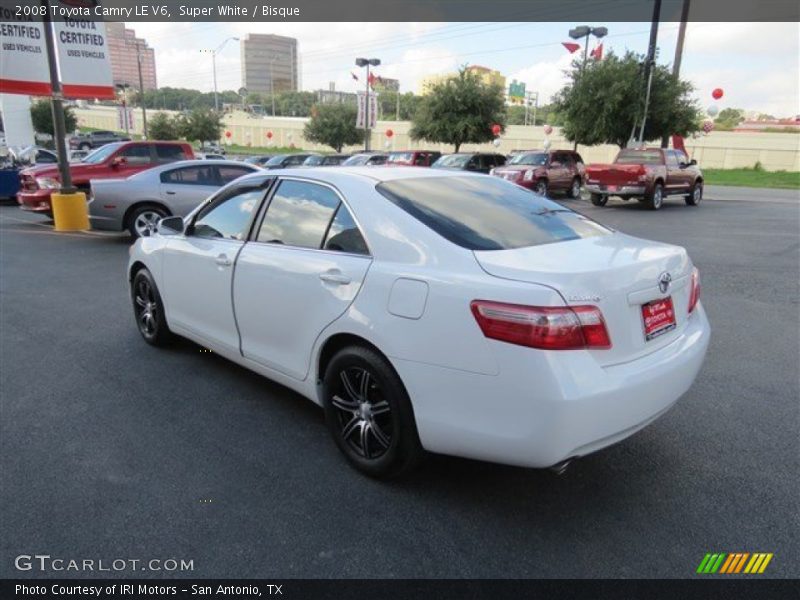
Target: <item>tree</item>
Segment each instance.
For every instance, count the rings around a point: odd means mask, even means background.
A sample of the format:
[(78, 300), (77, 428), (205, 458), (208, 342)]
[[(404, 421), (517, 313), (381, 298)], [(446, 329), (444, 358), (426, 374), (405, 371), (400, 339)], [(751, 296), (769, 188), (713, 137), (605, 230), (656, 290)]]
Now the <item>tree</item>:
[(177, 133), (186, 140), (203, 142), (219, 140), (224, 126), (221, 115), (213, 110), (207, 109), (195, 109), (187, 114), (180, 116), (177, 120)]
[(721, 110), (715, 120), (715, 127), (720, 130), (731, 130), (745, 120), (744, 109), (726, 108)]
[[(30, 108), (32, 123), (35, 131), (39, 133), (54, 136), (54, 126), (53, 121), (52, 108), (50, 100), (43, 99), (33, 103)], [(77, 118), (73, 112), (72, 107), (68, 106), (64, 106), (64, 114), (65, 128), (66, 132), (73, 132), (77, 127)]]
[(176, 118), (172, 117), (166, 113), (158, 112), (152, 117), (148, 123), (148, 133), (151, 140), (175, 140), (179, 138), (179, 127)]
[[(610, 53), (601, 61), (589, 61), (582, 73), (578, 62), (573, 64), (568, 83), (555, 97), (554, 108), (563, 120), (563, 135), (569, 140), (588, 145), (611, 143), (623, 147), (631, 137), (638, 137), (645, 96), (643, 57), (628, 51), (622, 58)], [(701, 115), (696, 101), (689, 98), (694, 88), (692, 84), (673, 76), (670, 69), (664, 65), (654, 65), (651, 93), (644, 135), (644, 141), (654, 140), (674, 134), (685, 136), (699, 129)]]
[(504, 101), (504, 91), (499, 85), (486, 85), (477, 74), (462, 68), (457, 75), (433, 86), (428, 95), (421, 98), (414, 114), (410, 131), (411, 138), (415, 140), (452, 144), (457, 153), (463, 143), (480, 143), (492, 141), (495, 137), (492, 128), (494, 124), (499, 124), (504, 131), (506, 116)]
[(338, 104), (325, 104), (314, 107), (310, 121), (305, 126), (303, 135), (306, 140), (330, 146), (337, 152), (341, 152), (343, 146), (361, 143), (364, 139), (364, 132), (355, 126), (357, 110), (354, 105)]

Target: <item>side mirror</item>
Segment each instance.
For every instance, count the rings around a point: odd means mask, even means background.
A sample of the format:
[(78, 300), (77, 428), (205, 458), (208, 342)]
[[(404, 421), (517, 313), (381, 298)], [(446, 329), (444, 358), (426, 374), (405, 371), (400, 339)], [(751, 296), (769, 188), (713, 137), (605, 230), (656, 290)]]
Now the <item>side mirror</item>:
[(158, 223), (157, 230), (161, 235), (178, 235), (184, 233), (184, 222), (182, 217), (176, 216), (162, 218)]
[(697, 161), (695, 159), (691, 159), (689, 163), (689, 165), (693, 166), (697, 165)]
[(118, 156), (114, 158), (113, 158), (111, 162), (111, 167), (113, 168), (117, 168), (126, 164), (127, 164), (127, 158), (123, 156)]

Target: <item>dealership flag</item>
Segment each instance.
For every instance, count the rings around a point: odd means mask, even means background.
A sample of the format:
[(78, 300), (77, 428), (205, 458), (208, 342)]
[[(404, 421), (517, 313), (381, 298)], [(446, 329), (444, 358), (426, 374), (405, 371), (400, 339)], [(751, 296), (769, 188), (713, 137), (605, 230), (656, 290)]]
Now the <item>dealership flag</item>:
[(595, 47), (592, 51), (591, 53), (591, 57), (596, 60), (602, 60), (603, 54), (603, 44), (601, 43)]
[(580, 49), (580, 45), (575, 43), (569, 42), (562, 42), (562, 44), (570, 53), (574, 53), (578, 50)]

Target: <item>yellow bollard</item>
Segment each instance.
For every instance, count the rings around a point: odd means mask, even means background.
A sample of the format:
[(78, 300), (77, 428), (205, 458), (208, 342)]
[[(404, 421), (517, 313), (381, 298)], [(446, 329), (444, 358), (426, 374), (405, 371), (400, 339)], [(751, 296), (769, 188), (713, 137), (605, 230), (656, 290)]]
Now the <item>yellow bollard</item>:
[(88, 210), (85, 193), (81, 192), (77, 192), (69, 194), (61, 194), (54, 191), (51, 195), (51, 203), (56, 231), (78, 231), (91, 229), (88, 216)]

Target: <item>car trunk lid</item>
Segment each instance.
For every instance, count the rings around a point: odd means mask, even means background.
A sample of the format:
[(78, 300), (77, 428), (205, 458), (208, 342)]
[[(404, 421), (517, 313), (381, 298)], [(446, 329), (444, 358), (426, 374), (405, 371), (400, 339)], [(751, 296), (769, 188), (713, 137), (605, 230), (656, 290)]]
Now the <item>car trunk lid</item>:
[[(508, 250), (474, 251), (475, 257), (485, 271), (495, 277), (546, 285), (558, 291), (568, 306), (596, 306), (601, 309), (612, 343), (611, 349), (591, 350), (600, 364), (606, 366), (628, 362), (650, 353), (668, 344), (676, 338), (686, 326), (691, 286), (691, 263), (685, 250), (680, 247), (643, 240), (615, 232), (609, 235)], [(646, 339), (643, 304), (671, 298), (675, 327), (658, 332), (650, 340)], [(671, 280), (664, 293), (659, 286), (659, 280), (666, 272)]]

